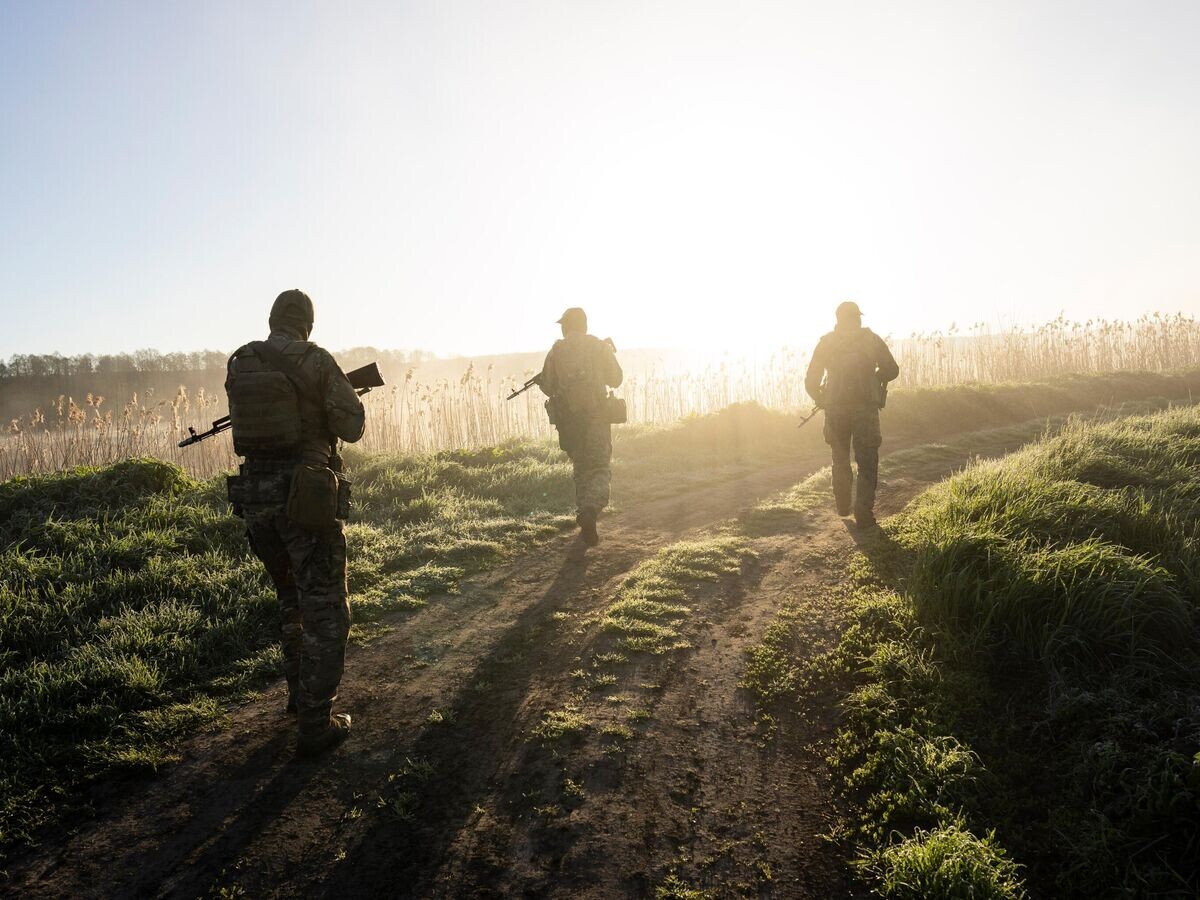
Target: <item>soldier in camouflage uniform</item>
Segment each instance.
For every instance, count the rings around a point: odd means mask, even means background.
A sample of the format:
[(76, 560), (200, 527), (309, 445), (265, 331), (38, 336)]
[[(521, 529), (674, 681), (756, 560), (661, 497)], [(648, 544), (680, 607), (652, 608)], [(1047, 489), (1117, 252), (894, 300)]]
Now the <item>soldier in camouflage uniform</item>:
[(879, 412), (886, 397), (886, 385), (898, 376), (899, 368), (884, 341), (861, 324), (862, 314), (856, 303), (846, 301), (837, 307), (835, 329), (821, 338), (812, 356), (805, 379), (806, 390), (817, 404), (825, 410), (824, 438), (832, 449), (832, 482), (838, 515), (849, 516), (851, 509), (851, 497), (854, 479), (850, 464), (850, 454), (852, 446), (858, 467), (858, 486), (854, 498), (854, 512), (857, 524), (865, 528), (876, 524), (873, 512), (878, 474), (878, 449), (881, 443)]
[(337, 439), (356, 442), (364, 432), (364, 407), (332, 355), (308, 340), (314, 317), (312, 301), (302, 291), (290, 289), (277, 297), (270, 314), (268, 340), (244, 345), (229, 360), (226, 383), (235, 450), (247, 459), (229, 485), (235, 511), (245, 518), (250, 545), (272, 579), (279, 599), (282, 652), (289, 694), (288, 711), (298, 714), (300, 754), (309, 755), (331, 748), (345, 738), (350, 728), (350, 716), (331, 712), (343, 670), (350, 615), (346, 577), (346, 545), (341, 519), (346, 511), (330, 509), (329, 524), (316, 530), (296, 524), (289, 516), (289, 490), (298, 467), (307, 466), (337, 484), (330, 470), (341, 470)]
[(549, 398), (548, 409), (558, 430), (560, 446), (572, 460), (577, 504), (577, 519), (584, 542), (590, 546), (598, 544), (597, 519), (610, 500), (612, 440), (610, 423), (605, 406), (606, 388), (616, 388), (622, 383), (623, 375), (611, 340), (601, 340), (587, 333), (587, 317), (581, 308), (569, 308), (558, 321), (564, 337), (555, 343), (547, 355), (538, 385)]

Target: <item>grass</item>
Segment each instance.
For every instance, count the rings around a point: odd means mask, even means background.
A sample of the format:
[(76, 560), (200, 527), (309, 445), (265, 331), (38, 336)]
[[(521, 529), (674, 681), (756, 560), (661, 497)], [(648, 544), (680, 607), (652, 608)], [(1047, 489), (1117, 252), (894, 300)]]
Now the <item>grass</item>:
[(928, 491), (888, 525), (884, 539), (864, 545), (866, 557), (857, 576), (853, 623), (825, 664), (852, 684), (842, 703), (846, 722), (830, 757), (855, 811), (850, 833), (860, 848), (859, 869), (881, 895), (899, 897), (1019, 897), (1025, 894), (1062, 897), (1192, 897), (1200, 885), (1200, 713), (1195, 676), (1200, 664), (1200, 542), (1200, 411), (1191, 408), (1103, 423), (1077, 424), (1014, 455), (975, 466)]
[(954, 824), (926, 831), (920, 830), (904, 840), (884, 847), (862, 861), (861, 868), (876, 880), (883, 895), (904, 900), (1014, 900), (1028, 896), (1021, 882), (1018, 868), (995, 843), (992, 834), (979, 838)]
[(591, 727), (592, 723), (577, 704), (570, 704), (562, 709), (548, 711), (538, 725), (532, 730), (533, 737), (545, 743), (553, 743), (569, 737), (580, 735)]
[(722, 576), (740, 573), (743, 563), (752, 556), (745, 539), (732, 535), (722, 535), (695, 541), (685, 541), (670, 545), (636, 567), (624, 580), (614, 600), (605, 611), (601, 624), (603, 630), (616, 637), (618, 647), (623, 651), (658, 655), (690, 647), (679, 626), (693, 614), (686, 604), (693, 583), (719, 580)]

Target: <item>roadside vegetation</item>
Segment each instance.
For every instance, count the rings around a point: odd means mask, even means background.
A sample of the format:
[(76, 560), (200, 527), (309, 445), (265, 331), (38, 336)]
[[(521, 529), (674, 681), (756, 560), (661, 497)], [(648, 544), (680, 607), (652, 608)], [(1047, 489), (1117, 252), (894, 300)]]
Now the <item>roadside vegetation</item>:
[[(1194, 897), (1200, 889), (1200, 697), (1195, 673), (1200, 669), (1200, 525), (1200, 411), (1190, 408), (1096, 424), (1080, 423), (1002, 460), (978, 464), (930, 490), (886, 525), (882, 538), (863, 542), (850, 625), (836, 650), (800, 675), (849, 685), (842, 704), (845, 721), (830, 758), (853, 811), (844, 836), (857, 848), (856, 868), (872, 887), (886, 897)], [(761, 652), (778, 667), (778, 639)]]

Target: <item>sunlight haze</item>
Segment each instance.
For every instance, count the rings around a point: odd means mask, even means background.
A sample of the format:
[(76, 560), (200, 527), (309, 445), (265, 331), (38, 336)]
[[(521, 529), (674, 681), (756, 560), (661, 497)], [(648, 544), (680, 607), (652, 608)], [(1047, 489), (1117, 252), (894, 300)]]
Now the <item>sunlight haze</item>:
[(1149, 310), (1200, 312), (1200, 5), (1193, 3), (345, 3), (0, 3), (0, 307), (5, 317), (0, 353), (231, 348), (264, 332), (269, 303), (282, 288), (302, 287), (317, 304), (315, 339), (327, 346), (420, 347), (442, 353), (495, 353), (547, 347), (564, 306), (587, 307), (595, 330), (626, 347), (754, 348), (806, 342), (831, 325), (834, 304), (854, 297), (874, 330), (895, 335), (975, 322), (1034, 323), (1054, 318), (1134, 317)]

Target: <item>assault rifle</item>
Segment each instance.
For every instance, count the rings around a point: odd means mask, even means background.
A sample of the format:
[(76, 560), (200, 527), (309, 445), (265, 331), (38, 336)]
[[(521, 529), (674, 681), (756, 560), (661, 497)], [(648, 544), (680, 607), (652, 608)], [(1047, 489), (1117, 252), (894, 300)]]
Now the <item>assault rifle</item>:
[[(361, 396), (369, 392), (372, 388), (384, 386), (384, 381), (376, 363), (372, 363), (344, 374), (352, 386), (356, 389), (357, 394)], [(212, 426), (209, 430), (197, 433), (194, 427), (188, 426), (189, 436), (178, 444), (180, 449), (199, 442), (228, 430), (231, 425), (230, 417), (226, 415), (212, 422)]]
[(813, 409), (809, 414), (809, 415), (802, 419), (797, 426), (797, 428), (803, 428), (809, 421), (813, 419), (822, 408), (820, 405), (815, 405)]
[(524, 383), (522, 387), (514, 390), (507, 396), (506, 400), (511, 400), (533, 387), (539, 385), (543, 374), (540, 372)]

